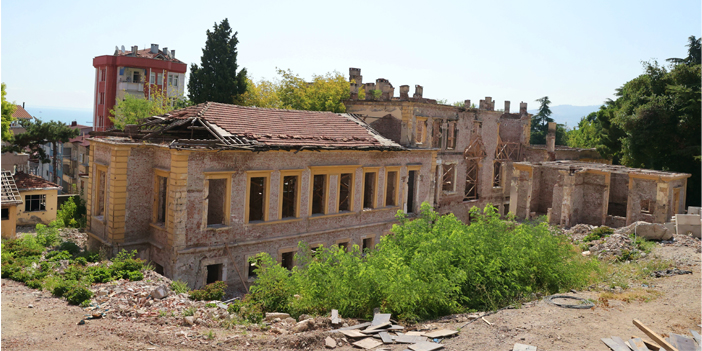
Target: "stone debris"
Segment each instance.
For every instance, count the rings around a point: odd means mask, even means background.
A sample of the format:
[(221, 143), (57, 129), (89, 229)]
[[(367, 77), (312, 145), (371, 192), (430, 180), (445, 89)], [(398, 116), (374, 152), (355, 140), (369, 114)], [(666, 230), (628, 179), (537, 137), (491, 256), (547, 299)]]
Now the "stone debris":
[(625, 227), (615, 230), (615, 234), (629, 235), (635, 232), (637, 236), (645, 238), (649, 240), (670, 240), (673, 236), (673, 232), (668, 229), (665, 225), (657, 223), (650, 223), (642, 221), (637, 221)]
[(658, 278), (663, 277), (668, 277), (676, 275), (691, 274), (694, 272), (686, 270), (681, 270), (677, 268), (672, 268), (674, 269), (669, 269), (658, 271), (652, 272), (650, 276)]

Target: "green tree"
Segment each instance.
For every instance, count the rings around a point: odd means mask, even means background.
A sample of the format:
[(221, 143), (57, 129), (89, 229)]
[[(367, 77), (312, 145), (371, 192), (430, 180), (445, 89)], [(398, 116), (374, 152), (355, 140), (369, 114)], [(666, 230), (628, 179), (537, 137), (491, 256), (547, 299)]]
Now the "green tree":
[(350, 97), (350, 87), (349, 83), (342, 74), (336, 71), (322, 75), (313, 75), (312, 82), (307, 82), (289, 70), (285, 71), (278, 68), (278, 73), (281, 77), (278, 94), (283, 108), (290, 109), (318, 111), (328, 111), (342, 113), (346, 111), (343, 101)]
[(550, 116), (552, 113), (549, 106), (551, 102), (548, 98), (548, 96), (543, 96), (545, 97), (535, 100), (540, 103), (540, 105), (538, 113), (532, 117), (531, 124), (531, 132), (530, 143), (534, 145), (539, 144), (546, 144), (546, 136), (548, 132), (548, 122), (555, 122)]
[(213, 31), (207, 30), (207, 38), (201, 59), (201, 65), (192, 64), (188, 87), (190, 100), (196, 104), (210, 101), (224, 103), (234, 103), (238, 96), (245, 93), (247, 89), (246, 74), (246, 69), (242, 68), (237, 74), (237, 47), (238, 42), (236, 31), (232, 36), (232, 30), (229, 25), (228, 19), (225, 18), (220, 24), (215, 23)]
[(164, 114), (174, 109), (186, 107), (191, 105), (190, 101), (181, 96), (175, 99), (169, 98), (163, 90), (152, 87), (149, 99), (141, 99), (125, 93), (124, 99), (120, 101), (116, 104), (114, 109), (110, 111), (112, 116), (109, 117), (117, 129), (124, 129), (125, 125), (130, 124), (136, 124), (141, 120), (145, 118)]
[(601, 128), (597, 120), (597, 112), (592, 112), (587, 116), (583, 117), (576, 127), (566, 133), (567, 146), (581, 148), (595, 148), (599, 145), (600, 141)]
[[(64, 123), (55, 121), (50, 121), (45, 123), (40, 120), (21, 120), (20, 124), (26, 131), (15, 136), (10, 145), (2, 147), (2, 152), (28, 152), (43, 163), (53, 162), (53, 182), (58, 184), (57, 172), (58, 170), (58, 154), (57, 152), (58, 144), (67, 142), (72, 138), (76, 137), (79, 133), (79, 129), (73, 129)], [(51, 144), (54, 151), (52, 156), (47, 155), (42, 146), (47, 143)]]
[(1, 87), (1, 103), (2, 113), (1, 117), (2, 127), (2, 140), (8, 142), (12, 142), (13, 134), (10, 130), (10, 125), (14, 118), (12, 115), (16, 109), (16, 105), (13, 103), (6, 100), (6, 84), (2, 82)]
[(251, 106), (265, 108), (282, 108), (281, 102), (278, 95), (279, 85), (276, 81), (271, 81), (261, 80), (257, 83), (247, 77), (246, 81), (247, 83), (247, 88), (245, 93), (238, 96), (235, 100), (236, 104), (244, 106)]
[(702, 38), (697, 38), (694, 36), (690, 36), (688, 39), (688, 56), (685, 58), (669, 58), (665, 60), (674, 64), (689, 64), (693, 65), (702, 63), (701, 53), (701, 42)]

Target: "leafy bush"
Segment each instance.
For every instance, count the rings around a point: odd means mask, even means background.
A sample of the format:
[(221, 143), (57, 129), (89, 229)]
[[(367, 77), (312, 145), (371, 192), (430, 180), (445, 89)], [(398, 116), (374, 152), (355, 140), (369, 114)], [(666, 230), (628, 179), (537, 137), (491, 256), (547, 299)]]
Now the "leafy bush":
[(605, 226), (602, 226), (595, 229), (589, 234), (583, 238), (583, 242), (588, 242), (601, 239), (602, 238), (607, 235), (614, 233), (613, 229), (609, 227)]
[(71, 197), (63, 203), (57, 213), (57, 219), (60, 219), (66, 226), (76, 228), (84, 228), (87, 222), (86, 218), (87, 210), (85, 201), (76, 195)]
[(62, 221), (52, 221), (48, 226), (41, 224), (36, 224), (36, 239), (39, 244), (45, 247), (52, 247), (58, 245), (60, 242), (59, 229), (62, 225)]
[(65, 251), (52, 251), (46, 254), (45, 257), (47, 260), (52, 261), (68, 260), (72, 259), (72, 255), (67, 251), (63, 250)]
[(190, 292), (190, 298), (193, 300), (203, 301), (220, 300), (224, 297), (225, 291), (227, 287), (226, 283), (222, 281), (218, 281), (207, 285), (201, 290), (194, 290)]
[(178, 280), (171, 282), (170, 288), (177, 294), (190, 292), (188, 285), (185, 282)]
[(108, 282), (112, 280), (112, 271), (108, 268), (99, 265), (97, 266), (92, 266), (87, 269), (92, 277), (92, 281), (95, 283), (104, 283)]
[(84, 266), (87, 264), (87, 261), (85, 257), (78, 257), (74, 260), (75, 264), (78, 264)]
[(69, 303), (75, 305), (79, 305), (86, 301), (91, 299), (93, 295), (92, 291), (85, 287), (79, 284), (76, 284), (69, 287), (67, 291), (63, 294), (66, 298)]
[(64, 241), (59, 245), (58, 250), (62, 251), (66, 251), (70, 253), (72, 255), (76, 255), (80, 253), (81, 249), (78, 245), (71, 241)]
[(6, 251), (16, 258), (23, 257), (35, 256), (39, 256), (44, 252), (44, 248), (37, 240), (34, 236), (26, 235), (19, 239), (12, 239), (5, 242), (4, 245), (3, 250), (8, 250)]
[(546, 222), (534, 222), (523, 224), (501, 220), (498, 211), (490, 205), (482, 211), (476, 208), (471, 209), (471, 225), (466, 225), (451, 214), (440, 216), (425, 202), (418, 217), (410, 221), (402, 213), (398, 213), (399, 224), (393, 226), (391, 235), (384, 236), (374, 250), (363, 256), (357, 245), (347, 252), (337, 247), (318, 249), (314, 255), (302, 242), (296, 258), (300, 265), (289, 272), (266, 254), (258, 255), (257, 281), (243, 302), (240, 309), (287, 312), (294, 316), (302, 314), (323, 314), (335, 307), (344, 316), (366, 318), (371, 316), (375, 307), (406, 320), (418, 320), (474, 309), (495, 309), (523, 300), (533, 298), (538, 293), (548, 294), (589, 285), (596, 278), (599, 271), (598, 261), (582, 257), (577, 249), (563, 236), (552, 231)]
[(138, 281), (143, 280), (143, 273), (140, 271), (132, 271), (128, 272), (128, 279), (131, 281)]
[(30, 288), (35, 289), (42, 290), (42, 285), (41, 280), (35, 279), (34, 279), (27, 282), (26, 281), (26, 285)]
[(83, 251), (78, 254), (77, 257), (81, 257), (85, 258), (88, 262), (94, 263), (100, 261), (100, 253), (96, 251)]
[(129, 272), (140, 271), (144, 269), (144, 261), (138, 258), (133, 258), (137, 255), (137, 251), (128, 252), (125, 250), (121, 250), (112, 261), (111, 269), (115, 272), (114, 275), (116, 277), (125, 279), (129, 278)]

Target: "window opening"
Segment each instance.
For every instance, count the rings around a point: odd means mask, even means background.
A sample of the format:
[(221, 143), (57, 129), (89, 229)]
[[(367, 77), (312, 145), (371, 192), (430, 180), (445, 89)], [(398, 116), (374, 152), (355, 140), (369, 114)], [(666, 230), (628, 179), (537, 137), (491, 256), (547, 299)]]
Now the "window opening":
[(478, 159), (468, 159), (467, 163), (466, 182), (465, 187), (464, 200), (475, 200), (479, 198), (478, 191)]
[(247, 261), (248, 265), (248, 278), (257, 278), (256, 269), (260, 267), (261, 262), (260, 259), (254, 258), (256, 257), (252, 257)]
[(133, 80), (131, 80), (135, 83), (137, 83), (141, 82), (141, 73), (138, 71), (134, 71), (133, 74)]
[(418, 171), (409, 171), (408, 178), (408, 183), (407, 206), (407, 213), (414, 213), (415, 191), (415, 186), (416, 172)]
[(426, 120), (423, 120), (417, 119), (417, 123), (415, 137), (416, 144), (420, 144), (424, 143), (425, 136), (426, 132)]
[(289, 251), (291, 252), (286, 252), (282, 253), (281, 261), (281, 265), (285, 268), (289, 270), (292, 270), (294, 266), (294, 251)]
[(458, 130), (457, 129), (457, 123), (455, 122), (451, 122), (449, 123), (448, 132), (447, 145), (447, 149), (455, 149), (456, 145), (456, 138)]
[(226, 179), (209, 179), (208, 193), (207, 200), (208, 198), (207, 211), (207, 226), (218, 225), (223, 225), (225, 217), (224, 211), (224, 207), (226, 188)]
[(653, 209), (655, 202), (654, 202), (650, 200), (641, 200), (640, 205), (641, 209), (640, 210), (641, 213), (648, 214), (653, 214)]
[(282, 211), (281, 218), (291, 218), (297, 216), (296, 210), (297, 200), (297, 192), (298, 176), (284, 176), (283, 181), (283, 187), (282, 194), (283, 198), (282, 203)]
[(157, 206), (157, 223), (165, 223), (166, 215), (167, 191), (167, 182), (168, 178), (166, 177), (157, 176), (158, 191), (158, 195), (157, 199), (158, 201)]
[(455, 171), (454, 173), (455, 168), (455, 164), (447, 164), (443, 166), (442, 185), (442, 190), (446, 192), (451, 192), (455, 191), (454, 185), (455, 181), (454, 182)]
[(163, 266), (157, 263), (152, 261), (151, 263), (154, 267), (154, 271), (159, 274), (162, 275), (164, 275), (164, 270)]
[(397, 173), (396, 171), (387, 172), (386, 187), (386, 197), (385, 206), (396, 206), (396, 195), (397, 191), (396, 187)]
[(442, 144), (442, 142), (443, 132), (441, 128), (442, 126), (442, 120), (438, 119), (433, 122), (432, 139), (432, 148), (441, 148)]
[(501, 162), (497, 161), (494, 162), (493, 177), (493, 187), (501, 187), (502, 185), (501, 178)]
[(364, 174), (364, 188), (363, 209), (373, 209), (375, 206), (375, 200), (374, 202), (375, 194), (375, 182), (376, 172), (369, 172)]
[(265, 177), (250, 177), (249, 202), (249, 222), (256, 221), (263, 221), (265, 212), (264, 206), (265, 202)]
[(312, 214), (325, 214), (325, 202), (326, 198), (325, 194), (326, 182), (326, 175), (314, 175), (313, 180), (313, 193)]
[(150, 75), (150, 79), (149, 83), (151, 84), (155, 84), (156, 82), (156, 76), (155, 72), (151, 72)]
[(1, 210), (1, 214), (0, 219), (3, 220), (8, 220), (9, 218), (9, 208), (2, 208)]
[(215, 264), (213, 265), (209, 265), (206, 267), (207, 271), (207, 277), (206, 284), (210, 284), (222, 280), (222, 264)]
[(339, 212), (347, 211), (351, 211), (351, 205), (352, 183), (352, 173), (345, 173), (340, 175), (339, 203), (338, 208)]
[(371, 237), (369, 238), (364, 238), (362, 242), (362, 252), (365, 253), (367, 249), (368, 250), (371, 250), (372, 248), (373, 238)]
[(348, 241), (346, 242), (341, 242), (337, 244), (344, 252), (348, 252), (349, 243)]

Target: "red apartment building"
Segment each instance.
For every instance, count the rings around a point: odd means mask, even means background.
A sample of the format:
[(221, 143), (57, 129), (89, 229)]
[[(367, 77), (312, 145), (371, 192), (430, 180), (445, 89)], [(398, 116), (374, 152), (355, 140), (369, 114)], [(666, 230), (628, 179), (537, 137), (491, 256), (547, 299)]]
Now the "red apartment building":
[(152, 44), (149, 49), (138, 50), (138, 46), (132, 46), (131, 51), (125, 51), (123, 46), (116, 49), (113, 55), (96, 56), (92, 61), (95, 68), (95, 90), (93, 120), (94, 131), (104, 131), (113, 127), (113, 123), (109, 120), (110, 113), (119, 99), (123, 98), (126, 93), (139, 98), (149, 98), (151, 91), (156, 86), (161, 89), (165, 88), (169, 97), (176, 97), (184, 94), (185, 74), (188, 65), (175, 58), (175, 50), (159, 49), (159, 44)]

